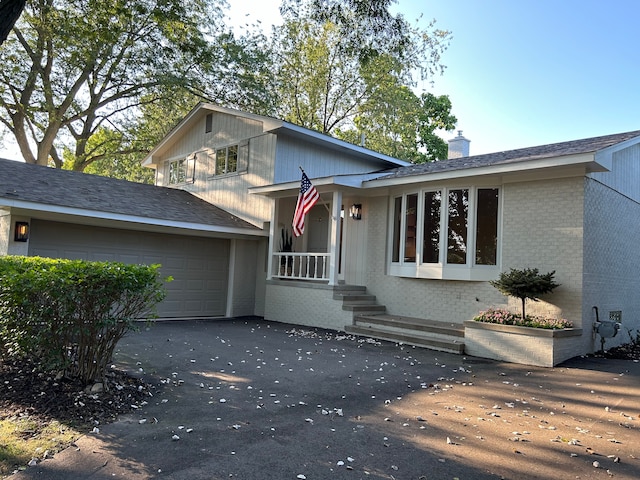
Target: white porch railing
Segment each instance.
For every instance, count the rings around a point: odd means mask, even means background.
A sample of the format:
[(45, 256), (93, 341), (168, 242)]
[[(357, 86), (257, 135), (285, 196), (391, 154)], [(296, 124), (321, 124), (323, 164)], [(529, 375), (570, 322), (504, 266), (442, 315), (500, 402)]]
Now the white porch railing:
[(271, 277), (301, 280), (329, 280), (329, 267), (330, 253), (309, 253), (287, 252), (278, 252), (274, 254), (273, 267), (274, 271)]

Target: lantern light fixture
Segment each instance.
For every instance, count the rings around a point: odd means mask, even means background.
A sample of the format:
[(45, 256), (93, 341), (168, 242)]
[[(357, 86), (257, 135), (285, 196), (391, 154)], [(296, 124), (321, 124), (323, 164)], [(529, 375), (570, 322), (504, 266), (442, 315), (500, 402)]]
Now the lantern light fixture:
[(29, 237), (29, 223), (22, 221), (16, 221), (15, 224), (14, 241), (19, 242), (27, 242)]
[(357, 220), (361, 220), (362, 218), (362, 205), (360, 204), (353, 204), (351, 207), (350, 211), (350, 215), (352, 219)]

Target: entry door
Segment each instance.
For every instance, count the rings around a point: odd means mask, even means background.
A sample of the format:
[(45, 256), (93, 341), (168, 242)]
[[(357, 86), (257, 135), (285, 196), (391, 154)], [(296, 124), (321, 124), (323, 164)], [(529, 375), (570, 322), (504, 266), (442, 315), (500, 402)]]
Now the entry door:
[(307, 251), (310, 253), (326, 253), (328, 250), (328, 238), (330, 227), (329, 221), (330, 217), (329, 212), (325, 204), (316, 204), (309, 212), (307, 220), (308, 224), (306, 232), (308, 234), (307, 245)]

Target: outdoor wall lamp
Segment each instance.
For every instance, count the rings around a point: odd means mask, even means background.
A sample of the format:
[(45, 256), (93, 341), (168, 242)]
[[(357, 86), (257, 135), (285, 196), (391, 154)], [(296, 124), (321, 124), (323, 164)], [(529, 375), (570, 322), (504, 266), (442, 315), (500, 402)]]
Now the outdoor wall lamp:
[(27, 242), (29, 235), (29, 222), (16, 221), (15, 224), (14, 241), (19, 242)]
[(361, 220), (362, 218), (362, 205), (360, 204), (353, 204), (351, 207), (350, 211), (350, 215), (352, 219), (357, 220)]

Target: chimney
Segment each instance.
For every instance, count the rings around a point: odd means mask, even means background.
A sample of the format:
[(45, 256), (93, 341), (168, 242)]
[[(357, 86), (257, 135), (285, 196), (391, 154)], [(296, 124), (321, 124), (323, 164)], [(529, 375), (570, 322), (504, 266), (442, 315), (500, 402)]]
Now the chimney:
[(462, 130), (458, 130), (458, 134), (455, 138), (448, 140), (448, 159), (460, 158), (469, 156), (469, 152), (470, 140), (466, 139), (462, 134)]

